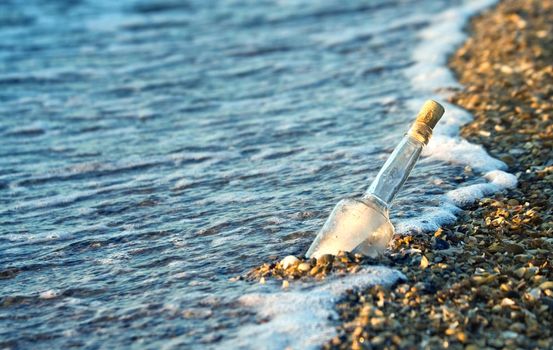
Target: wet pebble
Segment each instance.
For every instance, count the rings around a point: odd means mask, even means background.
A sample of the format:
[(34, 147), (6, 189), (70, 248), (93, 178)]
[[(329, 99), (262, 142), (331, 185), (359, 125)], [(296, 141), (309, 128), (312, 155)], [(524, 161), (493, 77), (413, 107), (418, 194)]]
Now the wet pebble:
[(287, 269), (289, 267), (297, 265), (300, 261), (297, 257), (290, 255), (288, 256), (287, 256), (280, 261), (280, 263), (283, 269)]

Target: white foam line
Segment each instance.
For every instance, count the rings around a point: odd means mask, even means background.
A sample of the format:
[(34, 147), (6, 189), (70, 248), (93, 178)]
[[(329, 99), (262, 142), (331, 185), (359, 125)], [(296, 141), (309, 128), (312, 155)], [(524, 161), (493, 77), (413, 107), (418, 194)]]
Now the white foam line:
[(379, 285), (390, 286), (400, 279), (406, 279), (401, 272), (382, 266), (374, 266), (362, 270), (358, 273), (342, 277), (337, 277), (317, 285), (311, 283), (304, 285), (297, 283), (291, 284), (289, 289), (278, 292), (254, 293), (245, 295), (239, 299), (240, 303), (257, 311), (258, 317), (267, 321), (240, 328), (234, 338), (227, 341), (219, 348), (257, 349), (278, 350), (290, 347), (297, 349), (319, 349), (320, 344), (336, 335), (336, 329), (333, 321), (338, 319), (334, 306), (336, 302), (347, 290), (364, 288), (373, 285)]
[(414, 219), (404, 220), (395, 225), (398, 233), (425, 232), (434, 230), (445, 224), (453, 223), (456, 219), (456, 214), (460, 211), (459, 207), (464, 207), (487, 195), (492, 194), (503, 189), (515, 187), (517, 183), (516, 177), (504, 171), (508, 168), (503, 162), (490, 156), (482, 146), (470, 143), (459, 135), (461, 127), (473, 120), (472, 114), (446, 101), (449, 95), (444, 89), (461, 87), (447, 66), (447, 58), (466, 38), (463, 28), (469, 18), (496, 3), (496, 0), (467, 0), (462, 5), (445, 11), (435, 16), (429, 26), (420, 33), (419, 38), (423, 40), (415, 49), (413, 55), (414, 65), (406, 71), (414, 90), (420, 93), (420, 98), (415, 98), (410, 101), (408, 107), (414, 115), (428, 96), (438, 96), (437, 100), (444, 105), (446, 112), (436, 129), (430, 142), (422, 155), (435, 159), (473, 168), (476, 172), (481, 173), (488, 182), (480, 184), (461, 187), (446, 193), (439, 208), (429, 209), (422, 215)]

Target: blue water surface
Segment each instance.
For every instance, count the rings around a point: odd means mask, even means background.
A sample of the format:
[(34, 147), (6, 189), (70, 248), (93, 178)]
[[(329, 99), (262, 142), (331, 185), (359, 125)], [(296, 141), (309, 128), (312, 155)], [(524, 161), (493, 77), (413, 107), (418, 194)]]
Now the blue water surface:
[[(268, 0), (204, 1), (67, 0), (63, 1), (7, 0), (0, 1), (0, 348), (205, 348), (233, 338), (237, 328), (260, 321), (255, 314), (235, 301), (252, 287), (249, 281), (232, 282), (228, 279), (276, 257), (303, 253), (335, 203), (345, 195), (359, 194), (366, 188), (413, 118), (404, 106), (414, 93), (405, 75), (419, 31), (427, 26), (430, 16), (459, 2), (442, 0), (379, 0), (353, 1)], [(392, 212), (394, 220), (411, 217), (436, 204), (438, 196), (457, 186), (462, 170), (442, 162), (422, 160), (402, 192)]]

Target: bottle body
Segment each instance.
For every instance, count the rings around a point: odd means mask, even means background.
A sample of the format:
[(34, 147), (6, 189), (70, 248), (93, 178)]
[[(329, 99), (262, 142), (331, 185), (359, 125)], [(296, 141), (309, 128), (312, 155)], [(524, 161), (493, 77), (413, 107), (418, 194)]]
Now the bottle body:
[(408, 177), (419, 157), (423, 148), (428, 142), (431, 136), (433, 128), (444, 113), (443, 107), (435, 101), (427, 101), (419, 113), (415, 122), (397, 146), (376, 177), (369, 188), (361, 198), (350, 198), (340, 201), (335, 207), (306, 254), (307, 257), (318, 257), (325, 254), (331, 254), (335, 255), (340, 251), (349, 251), (375, 257), (386, 248), (394, 233), (394, 229), (389, 219), (388, 211), (392, 201)]
[(363, 254), (367, 256), (376, 257), (387, 245), (394, 233), (394, 229), (388, 217), (388, 209), (376, 198), (367, 197), (365, 198), (347, 198), (342, 200), (336, 205), (305, 256), (317, 258), (325, 254), (331, 254), (335, 255), (340, 251), (346, 251)]
[(324, 254), (331, 254), (335, 255), (340, 251), (347, 251), (361, 254), (372, 257), (376, 257), (384, 250), (394, 234), (394, 229), (389, 219), (389, 208), (393, 199), (408, 177), (420, 155), (424, 144), (407, 133), (397, 146), (378, 174), (365, 194), (360, 199), (350, 198), (341, 200), (335, 207), (305, 256), (316, 258)]

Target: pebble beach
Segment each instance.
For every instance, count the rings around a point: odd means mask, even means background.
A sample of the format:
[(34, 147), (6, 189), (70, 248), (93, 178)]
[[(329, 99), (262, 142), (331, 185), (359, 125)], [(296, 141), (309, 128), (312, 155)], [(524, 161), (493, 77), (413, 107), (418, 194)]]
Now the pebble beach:
[(553, 248), (553, 160), (552, 156), (553, 134), (553, 1), (522, 1), (507, 0), (474, 18), (466, 29), (470, 38), (450, 57), (449, 65), (463, 87), (455, 92), (449, 101), (471, 112), (476, 119), (462, 128), (461, 135), (470, 142), (483, 145), (490, 155), (505, 162), (518, 180), (517, 188), (502, 191), (490, 197), (483, 198), (464, 210), (455, 224), (444, 226), (433, 233), (396, 236), (384, 256), (376, 260), (346, 253), (334, 257), (325, 255), (319, 259), (289, 261), (264, 265), (252, 271), (248, 277), (255, 279), (275, 278), (283, 281), (283, 287), (287, 289), (293, 279), (318, 278), (357, 272), (363, 265), (385, 265), (401, 271), (407, 278), (391, 288), (376, 286), (360, 291), (351, 291), (335, 306), (340, 318), (336, 336), (322, 347), (328, 349), (415, 349), (420, 348), (482, 349), (506, 348), (545, 349), (553, 347), (553, 270), (551, 266), (551, 252)]

